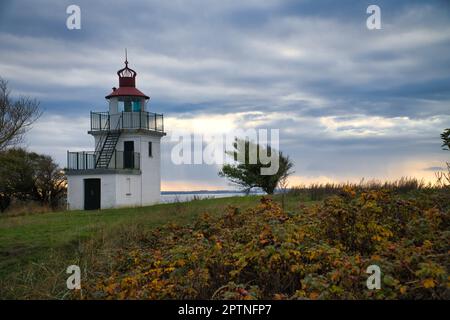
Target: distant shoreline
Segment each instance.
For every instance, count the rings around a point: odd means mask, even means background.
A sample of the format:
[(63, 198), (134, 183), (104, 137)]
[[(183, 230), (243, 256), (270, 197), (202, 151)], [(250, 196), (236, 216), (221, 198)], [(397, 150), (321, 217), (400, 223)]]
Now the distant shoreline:
[[(161, 191), (161, 195), (181, 195), (190, 194), (188, 195), (195, 194), (244, 194), (246, 193), (238, 190), (197, 190), (195, 191)], [(262, 192), (258, 191), (253, 191), (248, 194), (262, 194)]]

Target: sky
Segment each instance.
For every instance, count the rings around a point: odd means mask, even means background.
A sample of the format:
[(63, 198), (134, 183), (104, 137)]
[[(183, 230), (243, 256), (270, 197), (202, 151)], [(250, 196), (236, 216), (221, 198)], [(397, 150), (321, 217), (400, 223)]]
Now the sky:
[[(318, 182), (341, 182), (377, 179), (388, 180), (414, 176), (425, 181), (434, 181), (435, 172), (444, 167), (450, 153), (441, 149), (440, 133), (450, 125), (450, 1), (391, 1), (245, 0), (127, 1), (1, 0), (0, 5), (0, 76), (8, 81), (13, 96), (28, 96), (39, 100), (44, 113), (26, 136), (25, 146), (30, 150), (50, 155), (64, 168), (66, 151), (93, 150), (93, 138), (87, 134), (90, 111), (107, 111), (107, 102), (104, 98), (118, 82), (116, 71), (123, 67), (125, 47), (131, 67), (137, 71), (137, 87), (152, 98), (149, 103), (150, 111), (164, 114), (166, 136), (162, 141), (162, 190), (232, 189), (229, 183), (218, 175), (219, 165), (176, 165), (171, 160), (171, 133), (178, 130), (194, 131), (201, 134), (231, 133), (238, 129), (279, 129), (281, 151), (291, 157), (295, 164), (290, 186)], [(68, 30), (66, 7), (76, 3), (81, 9), (81, 30)], [(366, 27), (367, 7), (374, 4), (381, 8), (381, 30), (370, 30)]]

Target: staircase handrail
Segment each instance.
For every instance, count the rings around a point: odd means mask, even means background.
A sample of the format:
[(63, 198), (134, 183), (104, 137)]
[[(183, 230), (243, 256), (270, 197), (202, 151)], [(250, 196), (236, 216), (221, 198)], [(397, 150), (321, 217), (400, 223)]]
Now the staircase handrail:
[(101, 134), (101, 135), (98, 142), (97, 143), (95, 149), (95, 153), (96, 161), (97, 163), (97, 155), (101, 152), (100, 147), (101, 146), (103, 146), (103, 144), (106, 139), (108, 132), (107, 130), (102, 130), (104, 129), (108, 129), (109, 127), (110, 117), (108, 113), (108, 117), (106, 122), (103, 128), (100, 128), (100, 132), (102, 132), (106, 131), (106, 134)]
[[(100, 159), (100, 155), (101, 155), (104, 149), (105, 143), (107, 139), (110, 134), (110, 131), (108, 130), (106, 135), (102, 135), (99, 140), (96, 146), (95, 157), (95, 164), (96, 168)], [(117, 122), (116, 127), (114, 130), (116, 131), (120, 130), (120, 126), (123, 114), (120, 114), (119, 118)], [(109, 129), (110, 127), (110, 114), (108, 114), (108, 118), (107, 123)], [(101, 148), (100, 150), (100, 146), (101, 144)], [(106, 123), (105, 126), (106, 128)]]

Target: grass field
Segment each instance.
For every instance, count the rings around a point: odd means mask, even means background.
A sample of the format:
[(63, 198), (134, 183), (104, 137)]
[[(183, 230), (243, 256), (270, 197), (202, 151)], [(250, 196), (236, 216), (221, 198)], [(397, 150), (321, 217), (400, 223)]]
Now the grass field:
[[(290, 190), (283, 202), (281, 195), (270, 197), (254, 196), (196, 200), (183, 203), (161, 204), (147, 207), (89, 211), (56, 212), (0, 217), (0, 299), (300, 299), (446, 299), (450, 296), (449, 255), (448, 246), (450, 234), (450, 193), (447, 188), (383, 186), (367, 187), (342, 185)], [(367, 265), (378, 264), (382, 270), (382, 289), (375, 292), (366, 289)], [(69, 291), (66, 286), (66, 268), (75, 264), (81, 268), (82, 291)]]
[[(147, 207), (103, 210), (99, 211), (79, 211), (47, 213), (12, 217), (5, 216), (0, 218), (0, 298), (62, 298), (65, 293), (65, 268), (72, 263), (79, 263), (86, 260), (86, 254), (97, 254), (101, 246), (103, 251), (111, 251), (123, 245), (129, 240), (166, 223), (185, 224), (191, 222), (202, 213), (208, 213), (214, 216), (222, 214), (229, 205), (244, 209), (253, 206), (259, 202), (260, 196), (248, 196), (213, 199), (196, 200), (184, 203), (161, 204)], [(286, 210), (293, 209), (296, 203), (292, 197), (287, 197), (286, 202)]]

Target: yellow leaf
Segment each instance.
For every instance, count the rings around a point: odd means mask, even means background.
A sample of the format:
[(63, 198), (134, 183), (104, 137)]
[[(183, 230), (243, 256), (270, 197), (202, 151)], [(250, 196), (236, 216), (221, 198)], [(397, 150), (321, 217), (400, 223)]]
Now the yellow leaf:
[(317, 292), (312, 292), (309, 294), (309, 298), (313, 300), (315, 300), (319, 297), (319, 293)]
[(435, 287), (436, 284), (434, 280), (430, 278), (426, 278), (428, 279), (423, 280), (422, 285), (423, 283), (424, 288), (431, 288)]
[(381, 257), (378, 255), (372, 255), (371, 260), (377, 261), (381, 260)]
[(274, 295), (273, 299), (276, 300), (284, 300), (285, 298), (284, 294), (280, 294), (278, 293)]

